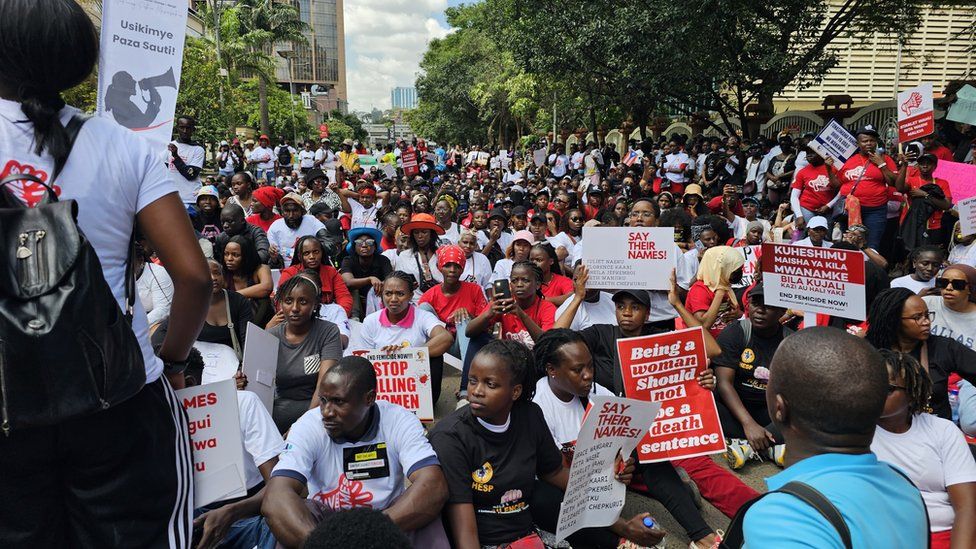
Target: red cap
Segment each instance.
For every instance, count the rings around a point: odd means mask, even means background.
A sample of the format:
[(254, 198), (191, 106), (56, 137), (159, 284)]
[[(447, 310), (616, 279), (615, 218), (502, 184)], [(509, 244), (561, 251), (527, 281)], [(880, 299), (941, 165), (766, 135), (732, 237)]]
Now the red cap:
[(259, 140), (266, 140), (270, 141), (269, 137), (267, 135), (263, 134), (261, 136), (260, 134)]

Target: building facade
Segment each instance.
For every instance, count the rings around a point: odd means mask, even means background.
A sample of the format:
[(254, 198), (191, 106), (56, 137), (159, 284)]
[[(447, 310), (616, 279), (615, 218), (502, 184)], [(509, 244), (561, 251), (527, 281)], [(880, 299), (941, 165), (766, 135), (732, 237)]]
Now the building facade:
[(412, 87), (396, 87), (391, 90), (391, 105), (392, 109), (413, 109), (417, 107), (418, 100), (416, 88)]
[(319, 114), (310, 118), (321, 119), (323, 114), (335, 109), (347, 113), (348, 103), (345, 57), (343, 10), (343, 0), (274, 0), (289, 2), (298, 9), (301, 20), (309, 25), (310, 30), (306, 32), (307, 44), (279, 44), (276, 49), (280, 53), (276, 70), (277, 81), (285, 89), (293, 88), (294, 93), (309, 93), (313, 99), (313, 107)]

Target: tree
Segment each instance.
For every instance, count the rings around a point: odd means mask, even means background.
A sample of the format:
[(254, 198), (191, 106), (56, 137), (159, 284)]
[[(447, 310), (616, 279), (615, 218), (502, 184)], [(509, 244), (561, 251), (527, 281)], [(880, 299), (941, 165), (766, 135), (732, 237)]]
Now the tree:
[(261, 123), (264, 116), (268, 116), (268, 131), (261, 130), (270, 136), (285, 136), (291, 138), (296, 135), (299, 142), (312, 138), (318, 134), (308, 121), (305, 112), (300, 103), (297, 107), (291, 103), (294, 96), (276, 86), (266, 87), (265, 107), (260, 106), (260, 79), (256, 79), (245, 82), (238, 88), (244, 108), (242, 116), (246, 124), (250, 126), (256, 126)]
[(234, 125), (242, 120), (241, 94), (235, 86), (223, 86), (222, 92), (218, 72), (219, 67), (216, 52), (209, 41), (203, 39), (188, 37), (184, 46), (183, 65), (176, 109), (177, 115), (190, 115), (196, 119), (196, 138), (207, 143), (215, 143), (225, 139)]

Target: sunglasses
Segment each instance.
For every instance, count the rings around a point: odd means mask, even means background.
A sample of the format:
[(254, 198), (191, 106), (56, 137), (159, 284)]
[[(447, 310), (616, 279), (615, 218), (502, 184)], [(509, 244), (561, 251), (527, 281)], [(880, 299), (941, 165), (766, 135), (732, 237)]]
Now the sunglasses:
[(953, 290), (960, 291), (966, 290), (968, 286), (968, 281), (959, 279), (949, 279), (940, 277), (935, 279), (935, 287), (941, 289), (952, 288)]

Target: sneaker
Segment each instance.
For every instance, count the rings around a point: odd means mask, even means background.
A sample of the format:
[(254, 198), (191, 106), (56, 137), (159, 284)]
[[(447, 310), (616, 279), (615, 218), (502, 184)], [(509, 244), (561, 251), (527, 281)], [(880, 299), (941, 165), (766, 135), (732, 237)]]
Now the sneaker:
[(775, 464), (781, 468), (785, 468), (785, 444), (778, 444), (769, 448), (767, 452), (769, 457)]
[(686, 470), (681, 467), (675, 467), (676, 472), (689, 491), (697, 508), (700, 510), (702, 509), (702, 497), (699, 489), (696, 483), (691, 479)]
[(718, 549), (721, 547), (721, 543), (725, 533), (721, 530), (717, 530), (713, 542), (709, 545), (705, 546), (695, 542), (690, 542), (689, 549)]
[(747, 440), (743, 439), (738, 439), (732, 438), (727, 444), (727, 449), (725, 454), (731, 469), (737, 470), (743, 467), (747, 460), (754, 458), (755, 454), (752, 449)]

